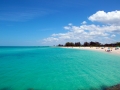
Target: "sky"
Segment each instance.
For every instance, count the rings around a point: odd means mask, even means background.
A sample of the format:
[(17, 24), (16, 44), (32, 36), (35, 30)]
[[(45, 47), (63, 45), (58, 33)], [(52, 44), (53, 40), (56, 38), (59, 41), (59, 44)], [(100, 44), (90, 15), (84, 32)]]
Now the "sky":
[(0, 46), (51, 46), (60, 44), (64, 44), (67, 42), (81, 42), (81, 43), (93, 41), (97, 41), (104, 44), (105, 43), (111, 43), (120, 42), (120, 0), (0, 0)]

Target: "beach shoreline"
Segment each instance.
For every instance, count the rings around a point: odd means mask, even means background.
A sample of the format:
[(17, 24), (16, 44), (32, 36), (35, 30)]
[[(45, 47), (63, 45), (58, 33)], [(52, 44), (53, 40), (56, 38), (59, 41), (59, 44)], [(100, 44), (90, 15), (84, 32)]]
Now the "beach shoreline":
[(120, 55), (120, 49), (115, 50), (115, 47), (61, 47), (64, 48), (76, 49), (83, 50), (89, 50), (102, 52), (111, 54)]

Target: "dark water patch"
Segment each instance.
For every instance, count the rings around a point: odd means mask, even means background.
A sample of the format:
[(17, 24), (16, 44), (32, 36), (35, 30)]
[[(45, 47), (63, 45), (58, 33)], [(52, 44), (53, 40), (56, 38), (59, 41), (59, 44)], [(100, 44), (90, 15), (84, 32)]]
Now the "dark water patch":
[(8, 87), (3, 87), (5, 88), (1, 88), (0, 90), (14, 90), (12, 88)]
[[(91, 87), (89, 88), (90, 87), (83, 88), (79, 88), (76, 90), (109, 90), (107, 86), (104, 85), (100, 87)], [(110, 88), (110, 90), (111, 90), (111, 89)], [(119, 90), (120, 90), (120, 89), (119, 88)]]
[(4, 55), (0, 55), (0, 59), (1, 58), (7, 57)]
[(39, 89), (29, 88), (26, 90), (46, 90), (44, 89)]
[(99, 89), (92, 87), (88, 90), (99, 90)]
[[(75, 90), (120, 90), (120, 84), (116, 84), (118, 85), (110, 86), (111, 87), (104, 86), (104, 85), (99, 88), (99, 89), (94, 87), (86, 88), (79, 88)], [(5, 88), (1, 88), (0, 90), (16, 90), (9, 87), (3, 87)], [(45, 89), (39, 89), (33, 88), (29, 88), (25, 90), (47, 90)]]
[(106, 88), (106, 90), (120, 90), (120, 84), (119, 84)]
[(89, 89), (85, 88), (87, 89), (83, 88), (85, 89), (81, 88), (76, 89), (79, 90), (120, 90), (120, 84), (118, 84), (113, 86), (107, 87), (109, 86), (104, 86), (104, 85), (99, 88), (91, 87)]

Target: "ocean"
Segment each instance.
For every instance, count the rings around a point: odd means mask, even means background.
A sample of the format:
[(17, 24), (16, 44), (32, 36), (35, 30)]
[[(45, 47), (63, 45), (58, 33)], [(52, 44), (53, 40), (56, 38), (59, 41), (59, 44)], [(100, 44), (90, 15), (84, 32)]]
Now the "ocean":
[(0, 47), (0, 90), (101, 90), (105, 87), (107, 87), (115, 85), (120, 83), (120, 57), (119, 55), (115, 55), (108, 53), (99, 52), (87, 50), (67, 49), (66, 48), (50, 47), (17, 47), (11, 46), (13, 47), (9, 47), (5, 46), (7, 47)]

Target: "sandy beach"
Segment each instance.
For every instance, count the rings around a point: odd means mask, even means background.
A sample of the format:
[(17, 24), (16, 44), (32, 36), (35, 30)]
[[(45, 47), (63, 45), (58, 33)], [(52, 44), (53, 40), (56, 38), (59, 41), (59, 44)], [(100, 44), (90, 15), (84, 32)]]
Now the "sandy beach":
[[(108, 50), (108, 47), (102, 48), (104, 47), (64, 47), (62, 48), (67, 48), (80, 49), (89, 50), (93, 50), (107, 53), (113, 54), (120, 55), (120, 49), (115, 50), (115, 47), (110, 47)], [(109, 50), (110, 50), (110, 51), (109, 52)]]

